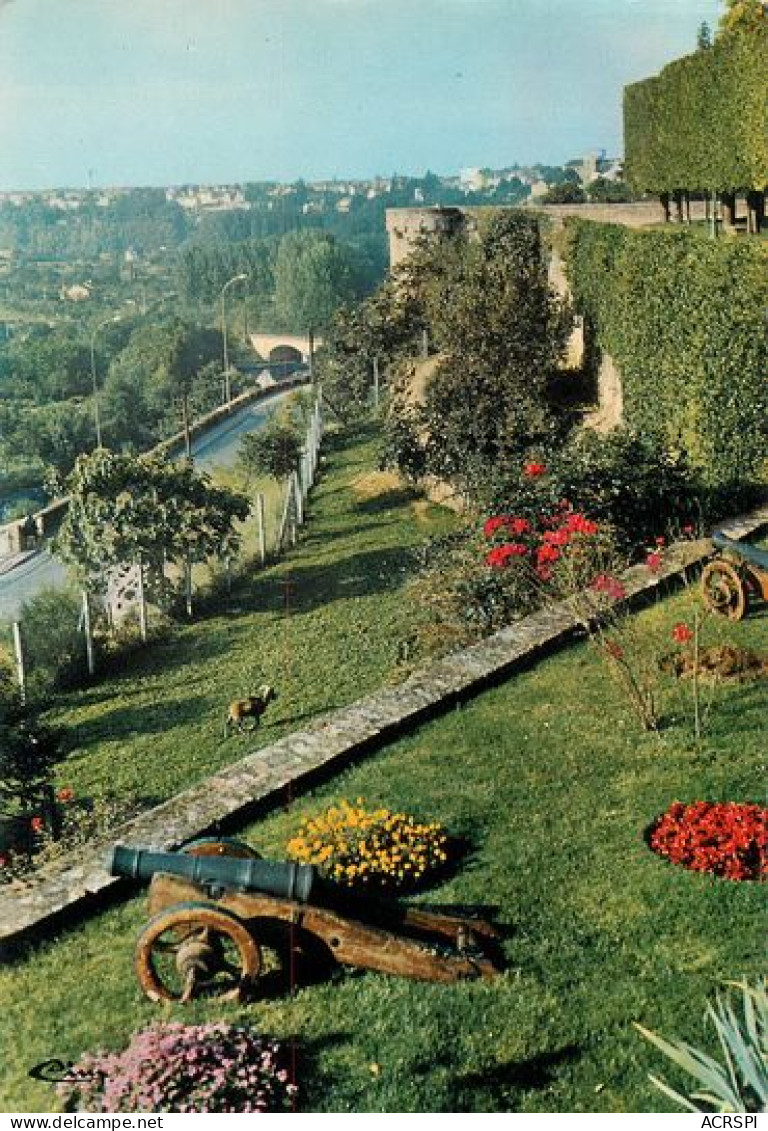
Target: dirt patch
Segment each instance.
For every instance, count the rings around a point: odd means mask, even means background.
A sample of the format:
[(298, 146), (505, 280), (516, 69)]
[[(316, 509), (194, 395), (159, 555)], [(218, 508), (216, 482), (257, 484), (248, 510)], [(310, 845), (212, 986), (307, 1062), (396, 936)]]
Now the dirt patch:
[(359, 500), (373, 499), (392, 492), (402, 490), (403, 486), (402, 480), (396, 473), (388, 471), (374, 471), (357, 477), (352, 481), (351, 486)]
[[(699, 654), (698, 673), (700, 679), (715, 681), (725, 680), (742, 681), (748, 679), (768, 679), (768, 656), (758, 654), (749, 650), (729, 645), (720, 645), (702, 649)], [(692, 678), (694, 670), (694, 660), (692, 652), (673, 654), (665, 659), (662, 666), (680, 678)]]

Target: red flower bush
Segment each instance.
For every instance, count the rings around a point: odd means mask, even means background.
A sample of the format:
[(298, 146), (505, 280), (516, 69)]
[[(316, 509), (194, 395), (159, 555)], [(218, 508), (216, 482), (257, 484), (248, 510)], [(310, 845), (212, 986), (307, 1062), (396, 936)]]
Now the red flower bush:
[(655, 573), (660, 571), (663, 563), (663, 557), (661, 553), (655, 552), (649, 552), (646, 558), (646, 565), (650, 571)]
[(485, 537), (490, 538), (498, 531), (506, 526), (509, 520), (508, 516), (494, 516), (487, 519), (483, 527), (483, 533)]
[(485, 560), (487, 565), (493, 568), (502, 568), (507, 566), (513, 558), (525, 556), (527, 552), (527, 548), (523, 544), (517, 543), (509, 543), (496, 547), (487, 554)]
[(705, 872), (733, 880), (760, 880), (768, 860), (768, 811), (757, 805), (728, 802), (718, 803), (699, 801), (686, 805), (677, 801), (656, 821), (650, 836), (650, 846), (657, 853), (692, 870)]

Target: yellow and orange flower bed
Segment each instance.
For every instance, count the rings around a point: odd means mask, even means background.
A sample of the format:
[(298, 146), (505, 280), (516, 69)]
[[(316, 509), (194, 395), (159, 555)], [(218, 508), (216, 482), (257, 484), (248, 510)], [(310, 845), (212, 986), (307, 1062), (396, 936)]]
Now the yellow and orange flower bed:
[(297, 834), (287, 843), (287, 853), (295, 861), (316, 866), (330, 879), (343, 886), (381, 890), (389, 890), (415, 887), (431, 873), (444, 865), (448, 858), (449, 839), (445, 830), (439, 824), (419, 822), (415, 817), (381, 808), (368, 809), (359, 797), (354, 804), (343, 799), (315, 818), (304, 818)]

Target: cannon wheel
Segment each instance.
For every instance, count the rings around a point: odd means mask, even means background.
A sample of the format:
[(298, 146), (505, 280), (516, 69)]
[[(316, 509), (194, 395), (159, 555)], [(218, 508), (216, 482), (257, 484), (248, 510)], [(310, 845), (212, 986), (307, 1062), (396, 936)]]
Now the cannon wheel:
[(748, 605), (747, 591), (737, 569), (729, 563), (722, 560), (709, 562), (702, 572), (701, 584), (704, 597), (710, 609), (734, 621), (741, 620), (746, 613)]
[(261, 972), (262, 958), (260, 947), (241, 920), (233, 914), (206, 902), (176, 904), (152, 918), (138, 939), (135, 957), (135, 969), (141, 987), (151, 1000), (186, 1003), (198, 993), (224, 1000), (241, 1000)]
[(251, 846), (245, 842), (236, 839), (221, 837), (208, 837), (194, 840), (181, 847), (180, 851), (185, 854), (195, 856), (226, 856), (236, 858), (242, 858), (261, 859), (260, 854)]

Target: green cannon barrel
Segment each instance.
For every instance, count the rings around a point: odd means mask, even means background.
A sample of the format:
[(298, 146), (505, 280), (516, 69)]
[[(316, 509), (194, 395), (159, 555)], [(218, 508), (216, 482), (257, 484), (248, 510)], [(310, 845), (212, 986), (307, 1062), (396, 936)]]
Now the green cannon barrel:
[(148, 881), (158, 872), (177, 875), (200, 886), (266, 894), (307, 903), (317, 880), (315, 867), (284, 861), (274, 861), (217, 856), (196, 856), (179, 853), (156, 852), (117, 845), (112, 849), (107, 862), (108, 872), (113, 875)]
[(715, 531), (712, 536), (712, 541), (716, 548), (722, 551), (730, 551), (762, 570), (768, 570), (768, 551), (750, 543), (730, 538), (720, 531)]

